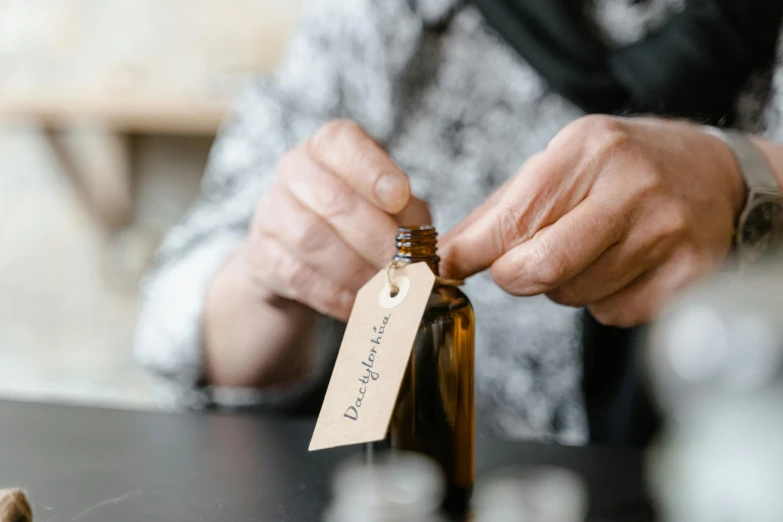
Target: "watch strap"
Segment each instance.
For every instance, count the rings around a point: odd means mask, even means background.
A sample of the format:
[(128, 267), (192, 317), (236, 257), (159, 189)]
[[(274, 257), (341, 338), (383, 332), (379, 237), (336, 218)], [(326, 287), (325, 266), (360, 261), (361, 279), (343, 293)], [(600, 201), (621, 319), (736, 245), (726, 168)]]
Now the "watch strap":
[(780, 191), (779, 185), (770, 167), (761, 151), (741, 132), (730, 129), (721, 129), (705, 125), (704, 131), (724, 142), (731, 151), (749, 190), (759, 189)]

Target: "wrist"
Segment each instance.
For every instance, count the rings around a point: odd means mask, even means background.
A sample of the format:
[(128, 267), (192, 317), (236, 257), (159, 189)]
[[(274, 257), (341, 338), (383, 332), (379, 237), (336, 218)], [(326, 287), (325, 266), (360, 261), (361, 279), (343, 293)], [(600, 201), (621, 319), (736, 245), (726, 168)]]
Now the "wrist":
[(236, 317), (248, 300), (242, 296), (247, 290), (237, 261), (239, 256), (236, 250), (212, 279), (207, 289), (202, 320), (202, 347), (204, 355), (206, 373), (212, 384), (225, 384), (225, 375), (221, 368), (225, 366), (223, 361), (226, 357), (227, 347), (235, 344), (236, 333), (231, 319)]
[[(203, 349), (207, 379), (211, 384), (230, 387), (267, 388), (282, 386), (298, 381), (308, 373), (311, 347), (310, 336), (315, 314), (301, 304), (277, 298), (256, 282), (240, 248), (228, 260), (221, 270), (214, 277), (207, 291), (203, 316)], [(279, 299), (278, 303), (270, 304), (273, 299)]]

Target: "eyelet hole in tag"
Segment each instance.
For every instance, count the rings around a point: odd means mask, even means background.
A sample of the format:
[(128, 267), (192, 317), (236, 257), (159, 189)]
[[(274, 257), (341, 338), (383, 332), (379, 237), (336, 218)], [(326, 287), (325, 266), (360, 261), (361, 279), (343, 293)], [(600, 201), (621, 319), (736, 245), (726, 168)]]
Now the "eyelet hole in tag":
[(388, 282), (385, 284), (379, 296), (379, 303), (382, 308), (389, 309), (396, 307), (405, 299), (410, 289), (410, 280), (404, 276), (398, 276), (394, 278), (394, 283), (397, 288), (396, 294)]

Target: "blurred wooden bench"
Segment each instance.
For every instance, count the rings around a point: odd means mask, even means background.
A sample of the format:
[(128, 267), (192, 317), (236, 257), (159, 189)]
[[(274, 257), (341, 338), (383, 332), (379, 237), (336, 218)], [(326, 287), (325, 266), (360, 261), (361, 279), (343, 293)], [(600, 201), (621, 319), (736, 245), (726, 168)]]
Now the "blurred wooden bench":
[(51, 0), (0, 0), (0, 123), (21, 119), (39, 122), (86, 206), (109, 231), (124, 227), (132, 220), (131, 160), (128, 135), (134, 133), (166, 133), (184, 135), (215, 135), (237, 89), (249, 75), (270, 70), (275, 66), (298, 13), (298, 1), (262, 0)]

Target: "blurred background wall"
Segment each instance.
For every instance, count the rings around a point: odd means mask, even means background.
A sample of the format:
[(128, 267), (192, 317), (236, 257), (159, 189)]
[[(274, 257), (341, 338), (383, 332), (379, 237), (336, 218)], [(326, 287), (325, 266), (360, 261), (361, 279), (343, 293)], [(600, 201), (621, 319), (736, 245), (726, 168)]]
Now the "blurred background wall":
[(132, 362), (130, 351), (140, 277), (165, 229), (179, 218), (196, 195), (211, 141), (235, 91), (250, 75), (270, 71), (278, 61), (287, 36), (299, 13), (297, 0), (0, 0), (0, 396), (110, 404), (146, 408), (152, 400), (144, 375)]

